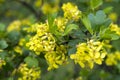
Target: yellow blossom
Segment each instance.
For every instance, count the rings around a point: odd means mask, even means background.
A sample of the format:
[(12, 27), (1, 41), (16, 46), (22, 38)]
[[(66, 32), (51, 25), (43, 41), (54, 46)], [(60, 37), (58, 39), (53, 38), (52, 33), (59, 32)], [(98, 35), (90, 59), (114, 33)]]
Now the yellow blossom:
[(64, 18), (60, 17), (59, 16), (56, 20), (55, 18), (55, 24), (57, 25), (58, 29), (60, 32), (64, 32), (66, 24), (67, 24), (68, 20)]
[(77, 6), (72, 4), (73, 3), (67, 2), (69, 3), (63, 4), (62, 8), (64, 12), (64, 17), (70, 19), (68, 20), (73, 20), (77, 21), (81, 16), (81, 10), (80, 12)]
[(77, 63), (83, 68), (88, 66), (89, 67), (92, 69), (94, 67), (94, 63), (101, 65), (102, 63), (103, 58), (105, 57), (107, 53), (106, 52), (104, 48), (103, 47), (103, 43), (99, 41), (89, 40), (91, 41), (89, 41), (86, 43), (82, 43), (78, 45), (77, 46), (77, 50), (75, 54), (71, 54), (70, 57), (72, 59), (76, 62), (74, 63)]
[(26, 41), (25, 40), (24, 38), (21, 38), (19, 42), (19, 45), (22, 46), (24, 45)]
[(30, 32), (36, 32), (37, 31), (37, 27), (40, 25), (37, 23), (34, 24), (28, 27), (23, 28), (23, 30), (29, 33)]
[(117, 52), (107, 54), (107, 58), (105, 62), (107, 66), (108, 64), (108, 66), (117, 65), (118, 63), (119, 60), (120, 62), (120, 52), (119, 51), (115, 51)]
[(30, 41), (25, 45), (28, 47), (30, 48), (28, 49), (35, 51), (35, 52), (38, 56), (41, 52), (46, 51), (50, 51), (54, 50), (55, 44), (55, 40), (51, 33), (45, 33), (44, 35), (39, 37), (40, 36), (36, 35), (30, 39)]
[(16, 20), (14, 21), (8, 25), (7, 30), (8, 31), (17, 30), (15, 31), (20, 31), (21, 23), (19, 20)]
[(47, 24), (37, 24), (35, 25), (37, 30), (37, 35), (40, 36), (44, 35), (45, 33), (49, 31), (49, 28)]
[(0, 68), (1, 70), (2, 66), (6, 65), (6, 62), (0, 58)]
[(40, 8), (41, 4), (42, 4), (42, 0), (36, 0), (34, 3), (35, 7)]
[(36, 67), (30, 68), (28, 68), (27, 64), (21, 64), (18, 69), (18, 73), (20, 73), (22, 75), (18, 77), (18, 80), (35, 80), (40, 79), (40, 76), (41, 72), (39, 67), (34, 68)]
[(58, 4), (52, 5), (48, 3), (44, 3), (42, 7), (42, 10), (44, 14), (54, 13), (58, 11), (59, 9), (59, 5)]
[(117, 32), (115, 33), (119, 35), (120, 35), (120, 26), (119, 28), (117, 24), (113, 24), (113, 22), (110, 26), (110, 30), (113, 31)]
[(22, 55), (22, 50), (20, 46), (16, 46), (14, 49), (14, 51)]
[(117, 14), (115, 13), (110, 13), (109, 16), (110, 19), (115, 22), (117, 21)]
[(59, 46), (57, 46), (56, 51), (51, 51), (46, 53), (45, 55), (45, 59), (46, 59), (49, 66), (48, 69), (49, 70), (56, 68), (60, 67), (58, 66), (64, 64), (66, 62), (67, 58), (65, 55), (66, 55), (66, 50), (65, 46), (61, 45)]

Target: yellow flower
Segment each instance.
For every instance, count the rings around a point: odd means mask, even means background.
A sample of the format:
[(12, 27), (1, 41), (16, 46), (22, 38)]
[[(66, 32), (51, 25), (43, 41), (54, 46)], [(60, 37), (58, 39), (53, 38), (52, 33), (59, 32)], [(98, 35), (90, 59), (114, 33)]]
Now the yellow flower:
[(21, 23), (19, 20), (16, 20), (14, 21), (8, 25), (7, 30), (8, 32), (9, 30), (9, 32), (13, 30), (20, 31)]
[(42, 4), (42, 0), (36, 0), (34, 3), (35, 7), (40, 8), (41, 4)]
[(65, 46), (61, 45), (59, 46), (57, 46), (56, 51), (51, 51), (46, 53), (45, 55), (45, 59), (46, 59), (49, 66), (48, 69), (49, 70), (56, 68), (60, 67), (58, 66), (64, 64), (65, 63), (67, 59), (65, 55), (66, 54), (66, 50)]
[(119, 60), (120, 60), (120, 52), (118, 51), (116, 51), (115, 54), (116, 59)]
[(31, 23), (29, 19), (30, 18), (26, 18), (26, 19), (21, 20), (21, 24), (24, 25), (31, 25)]
[(55, 18), (55, 24), (57, 25), (58, 29), (58, 31), (63, 32), (64, 32), (66, 24), (67, 24), (68, 20), (64, 18), (60, 17), (59, 16), (56, 20)]
[(94, 67), (94, 63), (101, 65), (102, 63), (103, 58), (105, 57), (107, 53), (106, 52), (104, 48), (103, 47), (104, 44), (103, 43), (98, 41), (91, 40), (86, 43), (82, 43), (78, 45), (77, 46), (77, 52), (75, 54), (71, 54), (70, 57), (72, 59), (74, 59), (75, 63), (77, 63), (83, 68), (88, 66), (89, 67), (92, 69)]
[(110, 13), (109, 16), (110, 19), (115, 22), (117, 21), (117, 14), (115, 13)]
[(27, 44), (25, 45), (30, 48), (28, 49), (35, 51), (35, 52), (38, 56), (41, 52), (48, 51), (53, 51), (56, 44), (55, 45), (55, 40), (51, 33), (46, 33), (42, 36), (38, 36), (37, 33), (34, 37), (33, 36)]
[(0, 48), (0, 52), (3, 52), (2, 48), (1, 50)]
[(40, 36), (44, 35), (45, 33), (49, 31), (49, 28), (47, 24), (35, 24), (37, 25), (33, 25), (35, 26), (37, 31), (37, 35)]
[(54, 13), (58, 11), (59, 9), (59, 5), (57, 4), (52, 5), (48, 3), (44, 3), (42, 7), (42, 12), (45, 14)]
[(37, 27), (40, 25), (37, 23), (34, 24), (28, 27), (23, 28), (23, 30), (29, 33), (30, 32), (36, 32), (37, 31)]
[(107, 66), (108, 64), (108, 66), (117, 65), (118, 63), (119, 60), (120, 62), (120, 52), (119, 51), (115, 51), (117, 52), (107, 54), (107, 58), (105, 62)]
[(120, 26), (119, 28), (117, 24), (113, 24), (113, 22), (110, 26), (110, 30), (113, 31), (117, 32), (115, 33), (119, 35), (120, 35)]
[(0, 58), (0, 68), (1, 70), (2, 66), (6, 65), (6, 62)]
[(72, 4), (73, 3), (67, 2), (69, 3), (63, 4), (62, 8), (64, 12), (64, 17), (70, 19), (68, 20), (73, 20), (77, 21), (81, 16), (81, 10), (80, 12), (77, 6)]
[(14, 51), (20, 54), (21, 56), (22, 54), (22, 50), (20, 46), (16, 46), (14, 49)]
[(35, 80), (40, 79), (40, 76), (41, 72), (39, 67), (34, 68), (36, 67), (30, 68), (28, 68), (27, 64), (21, 64), (18, 69), (18, 73), (19, 73), (23, 76), (18, 77), (18, 80)]
[(24, 38), (21, 38), (19, 42), (19, 45), (22, 46), (24, 45), (26, 41), (25, 40)]

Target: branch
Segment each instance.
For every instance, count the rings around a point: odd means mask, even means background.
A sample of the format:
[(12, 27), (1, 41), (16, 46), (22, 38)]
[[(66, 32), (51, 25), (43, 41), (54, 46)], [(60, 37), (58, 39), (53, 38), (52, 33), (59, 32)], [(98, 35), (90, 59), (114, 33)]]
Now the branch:
[(35, 15), (38, 20), (39, 20), (40, 16), (42, 16), (42, 12), (39, 12), (39, 13), (35, 10), (33, 6), (32, 6), (28, 3), (22, 0), (14, 0), (18, 2), (27, 8)]

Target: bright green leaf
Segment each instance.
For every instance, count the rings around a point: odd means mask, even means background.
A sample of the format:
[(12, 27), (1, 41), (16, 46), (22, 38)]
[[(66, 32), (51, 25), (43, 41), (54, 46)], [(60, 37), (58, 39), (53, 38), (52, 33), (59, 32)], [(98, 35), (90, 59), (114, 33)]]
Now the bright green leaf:
[(8, 45), (6, 41), (4, 40), (0, 40), (0, 49), (4, 49), (8, 47)]
[(27, 64), (29, 67), (38, 67), (38, 60), (35, 58), (29, 56), (24, 59), (24, 60)]
[(2, 23), (0, 23), (0, 32), (6, 31), (5, 30), (5, 25)]
[(74, 47), (69, 49), (68, 50), (68, 55), (73, 54), (76, 52), (76, 48)]
[(87, 29), (92, 35), (93, 33), (93, 32), (90, 21), (89, 21), (88, 17), (84, 17), (82, 20), (83, 23)]
[(99, 32), (101, 27), (101, 26), (105, 26), (103, 27), (102, 28), (104, 29), (108, 27), (110, 25), (111, 21), (109, 18), (107, 18), (105, 13), (101, 10), (100, 10), (98, 11), (97, 11), (95, 15), (92, 13), (89, 14), (88, 17), (90, 21), (93, 31), (94, 32)]
[(75, 30), (79, 28), (78, 25), (74, 24), (69, 24), (66, 28), (63, 35), (64, 36), (68, 34), (73, 30)]
[(113, 9), (113, 7), (111, 6), (110, 7), (106, 7), (105, 9), (102, 10), (106, 13), (110, 13)]
[(120, 36), (113, 31), (109, 30), (111, 29), (106, 29), (101, 31), (100, 32), (100, 38), (105, 39), (107, 39), (116, 40), (120, 38)]
[(48, 21), (49, 29), (51, 33), (55, 33), (55, 32), (57, 29), (57, 27), (54, 23), (54, 19), (56, 18), (57, 14), (49, 14), (48, 17)]
[(103, 4), (103, 0), (90, 0), (90, 5), (92, 10), (93, 10)]

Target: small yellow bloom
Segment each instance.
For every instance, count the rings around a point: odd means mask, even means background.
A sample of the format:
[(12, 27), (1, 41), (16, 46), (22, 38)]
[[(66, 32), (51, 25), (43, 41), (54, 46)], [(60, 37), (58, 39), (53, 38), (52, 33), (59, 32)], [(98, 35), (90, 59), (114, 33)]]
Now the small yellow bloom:
[(0, 68), (1, 70), (2, 66), (6, 65), (6, 62), (0, 58)]
[(120, 35), (120, 26), (119, 28), (117, 24), (113, 24), (113, 22), (110, 26), (110, 30), (113, 31), (117, 32), (115, 33), (119, 35)]
[(49, 64), (48, 70), (54, 69), (59, 67), (59, 65), (61, 65), (65, 63), (67, 59), (66, 55), (64, 54), (66, 54), (66, 50), (65, 46), (61, 45), (59, 46), (57, 46), (56, 51), (47, 52), (45, 55), (45, 59), (47, 60), (48, 66)]
[(20, 54), (21, 56), (22, 54), (22, 50), (20, 46), (16, 46), (14, 49), (14, 51)]
[(103, 43), (99, 41), (89, 40), (91, 41), (89, 41), (86, 43), (82, 43), (78, 45), (77, 46), (77, 52), (75, 54), (71, 54), (70, 57), (72, 59), (76, 62), (74, 63), (78, 63), (82, 68), (87, 67), (91, 68), (91, 70), (94, 66), (94, 63), (101, 65), (102, 63), (103, 58), (105, 57), (107, 53), (106, 52), (104, 48), (103, 47)]
[(40, 8), (41, 4), (42, 4), (42, 0), (36, 0), (34, 3), (35, 7)]
[(51, 33), (46, 33), (42, 36), (39, 36), (37, 33), (34, 37), (33, 36), (27, 44), (25, 45), (30, 48), (28, 49), (35, 51), (35, 52), (38, 56), (41, 52), (48, 51), (53, 51), (55, 47), (56, 43), (55, 44), (55, 40)]
[(23, 76), (18, 77), (18, 80), (35, 80), (40, 79), (40, 76), (41, 72), (39, 67), (33, 68), (35, 67), (31, 68), (28, 68), (27, 64), (21, 64), (18, 69), (18, 73), (19, 73)]
[(58, 29), (58, 31), (63, 32), (64, 32), (66, 24), (67, 24), (68, 20), (64, 18), (60, 17), (59, 16), (56, 20), (55, 18), (55, 24), (57, 25)]
[(115, 13), (110, 13), (109, 16), (110, 19), (115, 22), (117, 21), (118, 15)]
[(62, 8), (64, 12), (64, 17), (70, 19), (68, 20), (73, 20), (77, 21), (81, 16), (81, 10), (80, 12), (77, 6), (72, 4), (73, 3), (67, 2), (69, 3), (63, 4)]
[(44, 3), (42, 7), (42, 10), (44, 14), (54, 13), (58, 11), (59, 9), (59, 5), (57, 4), (52, 5), (48, 3)]
[(107, 58), (105, 62), (107, 66), (108, 64), (108, 66), (117, 65), (118, 63), (119, 60), (120, 62), (120, 52), (119, 51), (115, 51), (117, 52), (107, 54)]
[(14, 21), (8, 25), (7, 30), (8, 32), (9, 30), (9, 32), (13, 30), (20, 31), (21, 23), (21, 21), (17, 20)]

